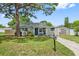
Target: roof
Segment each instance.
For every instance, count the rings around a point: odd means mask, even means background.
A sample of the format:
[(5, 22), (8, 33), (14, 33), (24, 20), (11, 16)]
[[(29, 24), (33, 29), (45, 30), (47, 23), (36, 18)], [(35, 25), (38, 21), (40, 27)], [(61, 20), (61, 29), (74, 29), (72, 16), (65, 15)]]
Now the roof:
[(47, 26), (46, 24), (42, 23), (26, 23), (28, 24), (24, 24), (20, 25), (20, 28), (27, 27), (27, 28), (31, 27), (35, 28), (36, 27), (42, 28), (46, 27), (44, 28), (54, 27), (52, 26)]
[(54, 28), (60, 28), (65, 26), (62, 25), (60, 25)]

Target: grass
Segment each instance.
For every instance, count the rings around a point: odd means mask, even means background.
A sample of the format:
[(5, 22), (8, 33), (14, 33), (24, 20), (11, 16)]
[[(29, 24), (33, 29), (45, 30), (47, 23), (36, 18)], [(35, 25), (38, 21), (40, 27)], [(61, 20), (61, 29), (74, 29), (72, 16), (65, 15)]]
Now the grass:
[(61, 35), (60, 37), (64, 38), (65, 39), (66, 39), (79, 43), (79, 36), (69, 35)]
[(0, 32), (0, 35), (4, 35), (4, 32)]
[(53, 47), (53, 39), (49, 38), (45, 39), (44, 37), (44, 40), (42, 36), (42, 39), (40, 36), (39, 38), (37, 37), (38, 38), (32, 37), (31, 39), (27, 38), (21, 39), (12, 39), (12, 40), (7, 38), (7, 39), (4, 37), (0, 37), (1, 40), (2, 38), (0, 45), (0, 55), (3, 56), (55, 56), (53, 55), (62, 56), (73, 56), (74, 54), (74, 53), (63, 45), (58, 42), (56, 42), (57, 44), (57, 50), (58, 51), (54, 52)]

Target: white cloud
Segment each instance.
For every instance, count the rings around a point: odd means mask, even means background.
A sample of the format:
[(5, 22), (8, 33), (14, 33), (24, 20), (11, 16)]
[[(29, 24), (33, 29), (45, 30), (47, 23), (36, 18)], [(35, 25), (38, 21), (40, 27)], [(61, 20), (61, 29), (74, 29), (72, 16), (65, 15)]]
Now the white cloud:
[(75, 4), (71, 3), (59, 3), (59, 6), (58, 4), (57, 9), (63, 9), (70, 8), (75, 6)]
[(76, 6), (75, 4), (71, 4), (70, 3), (69, 8)]

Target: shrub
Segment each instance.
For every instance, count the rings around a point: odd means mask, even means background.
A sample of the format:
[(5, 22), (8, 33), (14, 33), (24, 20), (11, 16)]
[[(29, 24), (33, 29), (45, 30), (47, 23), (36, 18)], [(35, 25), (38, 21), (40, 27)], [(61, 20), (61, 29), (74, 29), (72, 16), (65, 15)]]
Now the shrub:
[(26, 39), (30, 40), (34, 40), (36, 38), (33, 36), (27, 36)]
[(16, 42), (19, 43), (25, 43), (27, 41), (24, 39), (16, 39)]
[(44, 36), (27, 36), (26, 39), (29, 40), (40, 41), (44, 41), (50, 39), (48, 36), (42, 35)]
[(13, 41), (19, 43), (26, 43), (27, 41), (27, 39), (23, 38), (17, 38)]
[(0, 38), (0, 43), (2, 43), (2, 40)]
[(44, 41), (50, 39), (48, 36), (43, 36), (45, 35), (41, 36), (38, 36), (34, 39), (37, 41)]
[(27, 34), (27, 36), (34, 36), (32, 32), (28, 31)]

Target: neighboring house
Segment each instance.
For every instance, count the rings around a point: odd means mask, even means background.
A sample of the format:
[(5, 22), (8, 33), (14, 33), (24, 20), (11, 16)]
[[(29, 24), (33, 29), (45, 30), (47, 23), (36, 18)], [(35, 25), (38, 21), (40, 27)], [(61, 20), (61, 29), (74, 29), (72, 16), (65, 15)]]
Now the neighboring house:
[(70, 29), (70, 35), (75, 35), (75, 33), (73, 29)]
[(4, 32), (6, 31), (2, 28), (0, 28), (0, 32)]
[[(70, 35), (76, 35), (76, 31), (75, 33), (74, 29), (70, 29)], [(79, 31), (78, 34), (79, 36)]]
[(59, 26), (55, 27), (54, 33), (56, 33), (54, 34), (58, 36), (61, 35), (70, 35), (70, 29), (63, 26)]
[(7, 35), (14, 35), (15, 32), (16, 31), (11, 28), (0, 28), (0, 32), (4, 32), (6, 36)]
[(5, 32), (5, 30), (12, 30), (12, 28), (0, 28), (0, 32)]
[(44, 23), (27, 23), (29, 24), (20, 25), (20, 29), (22, 33), (22, 35), (27, 35), (28, 30), (29, 31), (33, 33), (35, 35), (45, 35), (52, 36), (55, 32), (55, 35), (59, 36), (61, 34), (69, 35), (70, 33), (69, 29), (65, 27), (61, 26), (56, 27), (50, 26), (51, 27), (48, 26)]

